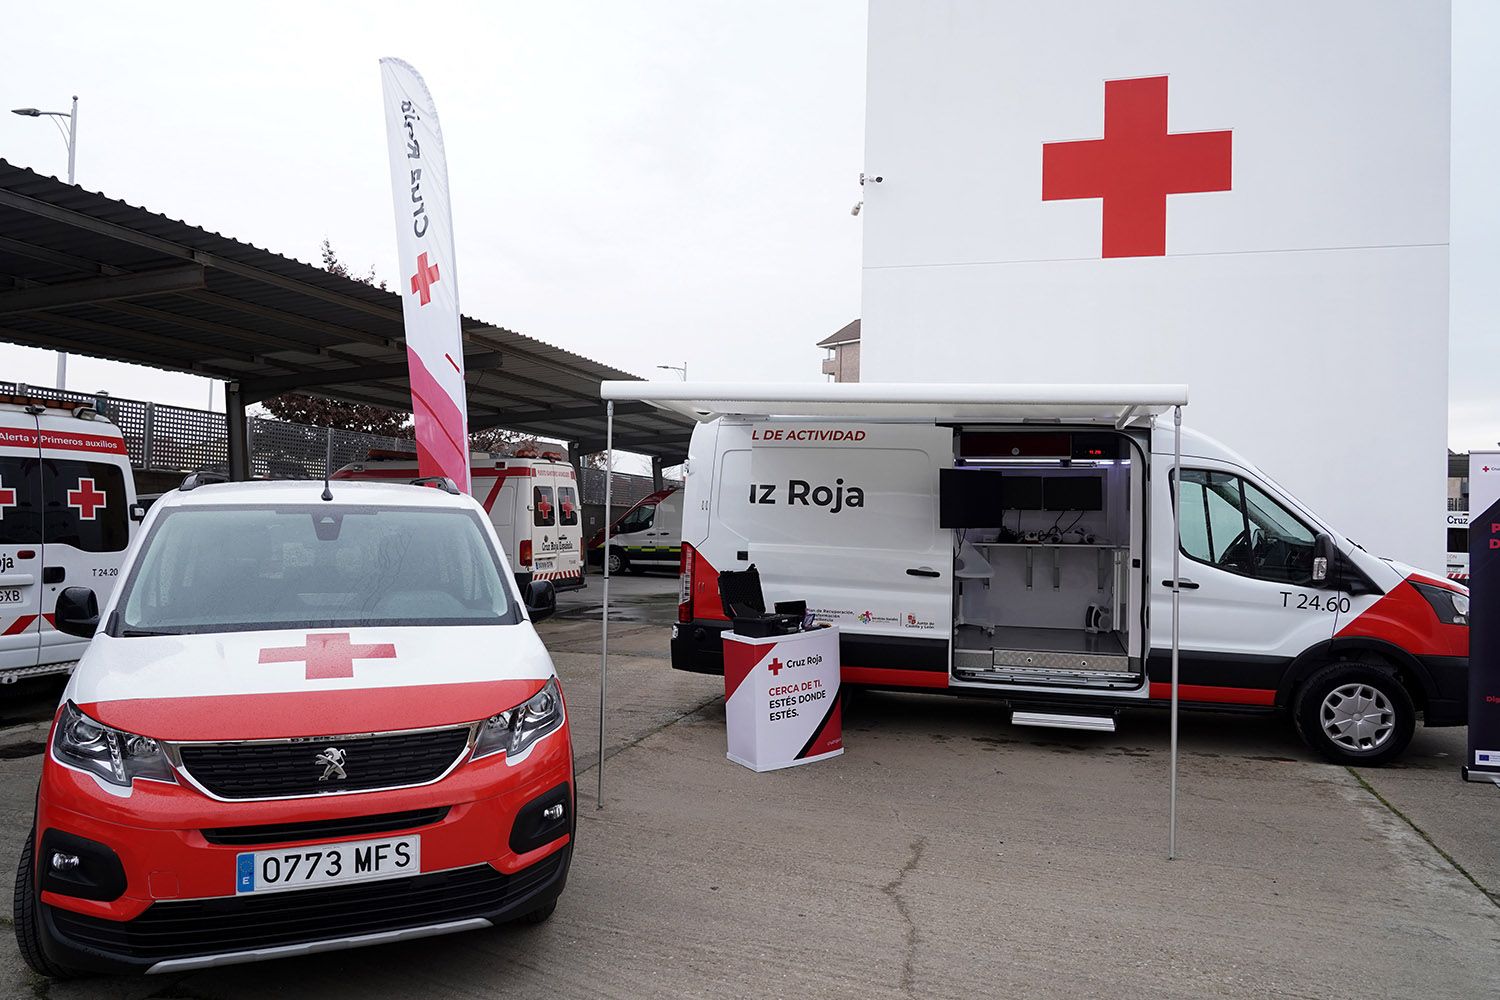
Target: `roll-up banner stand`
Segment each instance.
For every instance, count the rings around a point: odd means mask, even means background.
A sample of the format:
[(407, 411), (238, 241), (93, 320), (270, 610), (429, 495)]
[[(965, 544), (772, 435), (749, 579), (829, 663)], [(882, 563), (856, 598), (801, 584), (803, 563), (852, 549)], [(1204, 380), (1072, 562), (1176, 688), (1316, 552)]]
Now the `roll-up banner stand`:
[(1469, 497), (1470, 618), (1468, 744), (1463, 776), (1467, 780), (1493, 780), (1500, 785), (1500, 451), (1470, 452)]

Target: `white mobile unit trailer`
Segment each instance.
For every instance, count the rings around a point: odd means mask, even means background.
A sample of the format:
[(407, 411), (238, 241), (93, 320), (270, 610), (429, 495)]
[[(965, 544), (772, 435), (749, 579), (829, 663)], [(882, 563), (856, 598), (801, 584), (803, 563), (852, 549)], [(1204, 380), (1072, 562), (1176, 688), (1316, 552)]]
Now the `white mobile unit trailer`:
[[(1244, 711), (1289, 711), (1307, 742), (1332, 758), (1369, 764), (1393, 759), (1405, 748), (1419, 714), (1432, 726), (1466, 721), (1468, 591), (1451, 581), (1376, 557), (1326, 523), (1246, 459), (1201, 434), (1175, 430), (1169, 412), (1187, 402), (1183, 386), (810, 384), (746, 385), (606, 382), (605, 399), (639, 399), (698, 418), (685, 472), (681, 602), (671, 648), (675, 668), (722, 671), (721, 633), (726, 627), (715, 581), (720, 571), (757, 566), (767, 601), (804, 600), (817, 618), (840, 625), (845, 683), (997, 697), (1016, 710), (1015, 722), (1109, 726), (1120, 708), (1165, 703), (1171, 696), (1174, 595), (1180, 602), (1180, 699), (1187, 705)], [(1174, 450), (1180, 443), (1181, 545), (1174, 545)]]

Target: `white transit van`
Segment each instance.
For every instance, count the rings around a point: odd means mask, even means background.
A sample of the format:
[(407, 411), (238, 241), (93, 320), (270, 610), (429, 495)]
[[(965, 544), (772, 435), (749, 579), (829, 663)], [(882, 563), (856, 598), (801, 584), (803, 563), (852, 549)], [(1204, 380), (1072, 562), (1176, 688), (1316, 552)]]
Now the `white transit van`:
[[(610, 528), (609, 571), (614, 574), (648, 568), (677, 569), (680, 561), (680, 544), (683, 519), (683, 491), (677, 487), (670, 487), (649, 494), (619, 517)], [(601, 530), (589, 541), (589, 558), (592, 565), (601, 565), (604, 558), (605, 531)]]
[(86, 406), (65, 407), (46, 401), (0, 397), (0, 683), (70, 670), (88, 646), (88, 640), (63, 633), (53, 626), (57, 595), (68, 586), (88, 586), (103, 599), (112, 590), (122, 559), (142, 513), (136, 505), (134, 480), (123, 436), (118, 427)]
[(1181, 431), (1180, 575), (1173, 584), (1174, 407), (1187, 400), (1181, 386), (709, 385), (606, 382), (605, 399), (643, 399), (697, 418), (686, 469), (679, 621), (673, 628), (672, 663), (678, 669), (721, 672), (724, 617), (716, 583), (718, 572), (757, 566), (767, 602), (803, 600), (817, 619), (839, 625), (844, 683), (995, 697), (1014, 710), (1013, 722), (1112, 729), (1118, 710), (1170, 699), (1173, 594), (1180, 600), (1180, 699), (1184, 705), (1243, 711), (1288, 711), (1308, 744), (1335, 760), (1366, 764), (1388, 762), (1404, 750), (1420, 713), (1428, 726), (1464, 724), (1467, 710), (1468, 594), (1460, 584), (1376, 556), (1336, 530), (1246, 459), (1200, 433)]
[[(509, 562), (522, 589), (533, 580), (550, 580), (557, 591), (584, 587), (581, 503), (574, 469), (559, 452), (522, 448), (511, 454), (473, 453), (470, 464), (474, 495), (488, 513)], [(347, 465), (332, 475), (334, 480), (391, 480), (409, 482), (418, 476), (416, 456), (408, 453), (372, 450), (366, 461)]]

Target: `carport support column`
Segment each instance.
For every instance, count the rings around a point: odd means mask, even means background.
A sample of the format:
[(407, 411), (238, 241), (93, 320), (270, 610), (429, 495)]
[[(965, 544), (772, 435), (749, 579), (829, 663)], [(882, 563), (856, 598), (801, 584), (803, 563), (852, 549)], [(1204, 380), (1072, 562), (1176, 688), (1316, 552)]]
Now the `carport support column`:
[(1181, 546), (1180, 523), (1180, 486), (1182, 410), (1180, 405), (1174, 407), (1174, 459), (1171, 474), (1173, 525), (1171, 644), (1170, 744), (1169, 861), (1176, 858), (1176, 811), (1178, 756), (1179, 660), (1180, 647), (1179, 613), (1180, 603), (1180, 556)]
[(651, 467), (653, 483), (653, 491), (658, 492), (664, 488), (664, 484), (662, 464), (662, 460), (660, 456), (656, 456), (651, 458)]
[(607, 649), (609, 625), (609, 558), (612, 517), (613, 423), (614, 405), (612, 399), (606, 403), (606, 423), (605, 522), (603, 552), (602, 638), (601, 643), (600, 694), (598, 728), (598, 746), (596, 811), (603, 809), (604, 766), (605, 762), (605, 738), (604, 734), (607, 680)]
[(225, 386), (226, 425), (228, 450), (228, 478), (232, 481), (248, 481), (250, 477), (250, 466), (245, 405), (239, 381), (228, 381)]

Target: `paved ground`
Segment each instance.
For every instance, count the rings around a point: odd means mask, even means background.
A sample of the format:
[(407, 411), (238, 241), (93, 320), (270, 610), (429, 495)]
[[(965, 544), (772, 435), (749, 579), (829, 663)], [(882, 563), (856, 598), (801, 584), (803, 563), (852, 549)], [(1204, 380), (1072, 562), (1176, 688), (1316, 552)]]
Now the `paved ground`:
[[(1101, 997), (1491, 997), (1500, 995), (1500, 790), (1457, 781), (1463, 730), (1421, 731), (1404, 767), (1358, 773), (1312, 760), (1280, 722), (1188, 715), (1183, 730), (1180, 860), (1165, 861), (1166, 717), (1149, 712), (1127, 717), (1116, 735), (1012, 729), (988, 706), (933, 696), (867, 695), (849, 709), (844, 757), (804, 768), (757, 776), (724, 760), (721, 681), (668, 670), (665, 637), (675, 580), (626, 577), (613, 584), (605, 809), (595, 810), (599, 580), (543, 626), (569, 694), (582, 791), (579, 845), (568, 889), (553, 920), (539, 928), (480, 932), (400, 946), (162, 979), (43, 984), (23, 970), (10, 940), (0, 940), (0, 996), (136, 998), (596, 996)], [(36, 726), (19, 725), (0, 733), (0, 889), (7, 892), (37, 773)]]

